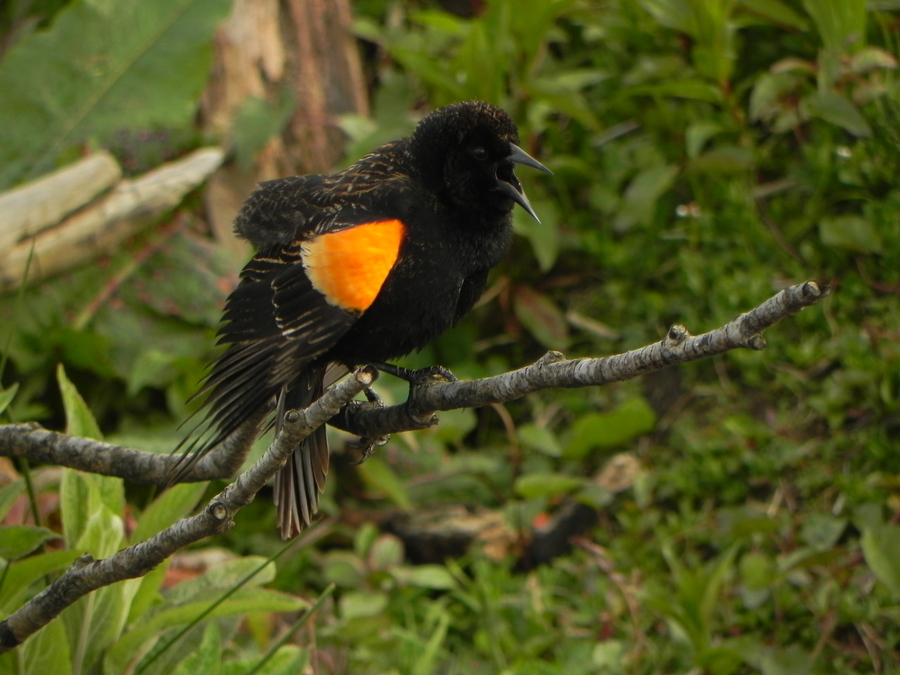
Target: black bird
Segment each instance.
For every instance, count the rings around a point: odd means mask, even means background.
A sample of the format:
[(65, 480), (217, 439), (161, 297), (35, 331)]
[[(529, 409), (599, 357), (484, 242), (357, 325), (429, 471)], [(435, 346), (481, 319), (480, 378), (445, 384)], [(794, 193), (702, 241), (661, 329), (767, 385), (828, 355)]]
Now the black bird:
[[(242, 270), (240, 283), (227, 300), (218, 342), (229, 346), (214, 362), (197, 395), (207, 393), (205, 419), (187, 438), (187, 466), (225, 439), (249, 419), (266, 410), (277, 427), (282, 411), (306, 407), (321, 395), (326, 368), (335, 363), (349, 368), (388, 361), (422, 348), (468, 313), (483, 292), (489, 271), (503, 259), (510, 246), (514, 203), (537, 218), (514, 172), (516, 163), (550, 172), (520, 148), (516, 125), (504, 111), (484, 102), (464, 102), (438, 109), (421, 120), (411, 136), (383, 145), (340, 173), (292, 177), (263, 182), (243, 205), (235, 222), (235, 233), (253, 243), (259, 251)], [(324, 426), (303, 442), (276, 478), (275, 497), (282, 536), (287, 539), (299, 533), (316, 512), (330, 461)]]

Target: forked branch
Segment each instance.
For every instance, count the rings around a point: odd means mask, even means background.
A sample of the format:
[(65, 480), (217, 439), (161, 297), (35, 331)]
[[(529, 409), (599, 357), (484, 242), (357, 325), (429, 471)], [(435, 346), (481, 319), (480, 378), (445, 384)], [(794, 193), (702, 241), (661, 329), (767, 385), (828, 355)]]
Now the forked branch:
[[(370, 385), (378, 375), (372, 368), (364, 368), (327, 390), (324, 396), (304, 411), (288, 411), (282, 428), (263, 457), (219, 494), (198, 515), (184, 519), (151, 538), (97, 562), (86, 552), (65, 574), (0, 624), (0, 654), (14, 648), (79, 598), (103, 586), (144, 575), (183, 546), (232, 528), (234, 514), (253, 499), (286, 461), (293, 447), (325, 422), (367, 438), (416, 429), (435, 423), (434, 412), (505, 402), (539, 390), (603, 385), (632, 378), (670, 366), (698, 360), (739, 348), (764, 349), (763, 330), (829, 295), (828, 285), (809, 282), (788, 288), (722, 327), (694, 337), (681, 325), (672, 326), (663, 341), (622, 354), (602, 358), (566, 360), (560, 352), (550, 352), (530, 366), (491, 378), (462, 382), (437, 381), (414, 387), (404, 404), (381, 408), (352, 399)], [(135, 482), (166, 485), (178, 456), (158, 455), (47, 431), (34, 424), (0, 425), (0, 455), (50, 462), (101, 474), (119, 476)], [(197, 481), (230, 476), (241, 466), (262, 418), (251, 421), (194, 466), (185, 481)]]

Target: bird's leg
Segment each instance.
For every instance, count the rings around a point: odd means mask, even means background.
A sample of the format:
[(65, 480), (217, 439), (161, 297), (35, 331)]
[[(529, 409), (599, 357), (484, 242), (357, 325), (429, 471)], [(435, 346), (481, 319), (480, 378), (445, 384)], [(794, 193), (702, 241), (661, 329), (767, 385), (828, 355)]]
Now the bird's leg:
[(378, 370), (408, 382), (412, 386), (427, 386), (431, 384), (454, 382), (458, 381), (451, 371), (442, 366), (435, 366), (419, 369), (411, 369), (387, 363), (372, 363), (371, 365)]
[[(382, 447), (388, 443), (391, 435), (387, 434), (373, 438), (361, 437), (355, 442), (348, 444), (354, 449), (360, 451), (360, 458), (353, 463), (356, 465), (362, 464), (374, 453), (376, 449)], [(368, 404), (376, 408), (384, 408), (384, 403), (380, 396), (371, 387), (367, 387), (364, 391)]]
[(410, 386), (410, 392), (406, 405), (408, 414), (411, 420), (423, 428), (430, 427), (437, 423), (437, 416), (431, 411), (423, 413), (414, 409), (415, 394), (417, 389), (421, 387), (427, 387), (437, 384), (454, 382), (459, 381), (449, 370), (441, 366), (433, 366), (415, 370), (386, 363), (371, 363), (378, 370), (407, 381)]

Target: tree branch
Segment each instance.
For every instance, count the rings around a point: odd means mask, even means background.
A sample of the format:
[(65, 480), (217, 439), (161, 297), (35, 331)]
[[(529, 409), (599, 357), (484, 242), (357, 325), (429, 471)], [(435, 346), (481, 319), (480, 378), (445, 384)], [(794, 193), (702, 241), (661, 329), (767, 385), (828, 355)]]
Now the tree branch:
[(323, 396), (303, 411), (292, 410), (286, 413), (281, 430), (261, 459), (209, 502), (206, 508), (197, 515), (183, 519), (147, 540), (122, 550), (104, 560), (96, 560), (86, 552), (58, 579), (22, 607), (0, 623), (0, 654), (11, 650), (53, 619), (64, 609), (88, 593), (116, 582), (145, 575), (181, 548), (204, 538), (228, 531), (233, 525), (234, 514), (253, 500), (258, 492), (284, 465), (296, 445), (335, 414), (350, 400), (373, 382), (378, 375), (373, 369), (361, 369), (352, 376), (328, 389)]
[[(715, 330), (694, 337), (681, 325), (672, 326), (662, 342), (606, 358), (565, 360), (560, 352), (550, 352), (530, 366), (495, 377), (465, 382), (437, 381), (412, 387), (407, 403), (383, 408), (352, 400), (378, 377), (370, 366), (332, 387), (305, 411), (287, 411), (282, 428), (262, 458), (218, 495), (198, 515), (184, 519), (151, 538), (97, 562), (86, 552), (65, 574), (0, 624), (0, 654), (14, 648), (79, 598), (103, 586), (144, 575), (183, 546), (232, 528), (233, 518), (284, 465), (294, 447), (320, 425), (326, 422), (361, 436), (372, 437), (426, 427), (436, 422), (433, 412), (509, 401), (542, 389), (596, 386), (629, 379), (670, 366), (697, 360), (738, 348), (765, 349), (762, 331), (828, 295), (829, 287), (812, 281), (785, 289), (753, 310)], [(177, 456), (158, 455), (47, 431), (34, 424), (0, 425), (0, 455), (27, 457), (144, 483), (167, 484)], [(184, 480), (196, 481), (229, 476), (241, 465), (262, 421), (262, 415), (239, 428), (232, 437), (198, 461)]]
[(565, 360), (560, 352), (550, 352), (533, 364), (498, 376), (471, 381), (441, 382), (412, 388), (407, 403), (381, 408), (359, 402), (351, 402), (330, 424), (356, 435), (372, 438), (398, 432), (419, 429), (434, 423), (434, 412), (507, 402), (542, 389), (599, 386), (629, 379), (670, 366), (714, 356), (736, 348), (765, 349), (766, 342), (761, 333), (782, 319), (794, 314), (826, 297), (831, 292), (827, 285), (810, 281), (783, 290), (750, 312), (741, 315), (722, 327), (698, 336), (692, 336), (683, 325), (673, 325), (662, 341), (639, 349), (608, 357)]

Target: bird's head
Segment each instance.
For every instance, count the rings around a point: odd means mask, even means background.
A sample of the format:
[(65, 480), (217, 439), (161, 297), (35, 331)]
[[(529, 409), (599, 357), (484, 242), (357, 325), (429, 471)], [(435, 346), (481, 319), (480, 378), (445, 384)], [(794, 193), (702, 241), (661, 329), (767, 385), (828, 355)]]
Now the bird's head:
[(537, 220), (536, 215), (515, 173), (515, 164), (529, 166), (547, 173), (551, 172), (521, 149), (516, 126), (507, 113), (488, 103), (474, 101), (455, 104), (437, 109), (422, 120), (413, 134), (411, 144), (414, 160), (419, 162), (420, 170), (431, 187), (444, 194), (458, 206), (493, 212), (509, 213), (517, 203)]

